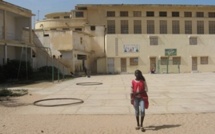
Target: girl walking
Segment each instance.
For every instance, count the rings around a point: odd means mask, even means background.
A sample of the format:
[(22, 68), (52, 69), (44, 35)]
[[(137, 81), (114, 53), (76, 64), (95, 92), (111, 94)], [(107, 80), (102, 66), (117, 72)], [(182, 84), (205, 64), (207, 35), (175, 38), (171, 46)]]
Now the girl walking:
[[(141, 131), (145, 132), (145, 130), (143, 126), (143, 123), (145, 115), (145, 109), (147, 109), (149, 105), (147, 92), (148, 90), (147, 86), (146, 81), (140, 70), (136, 70), (135, 73), (135, 77), (136, 77), (133, 81), (132, 79), (132, 84), (131, 89), (132, 87), (131, 96), (131, 102), (134, 107), (135, 111), (136, 118), (137, 124), (136, 130), (137, 128), (137, 130), (141, 129)], [(139, 116), (141, 117), (139, 123)]]

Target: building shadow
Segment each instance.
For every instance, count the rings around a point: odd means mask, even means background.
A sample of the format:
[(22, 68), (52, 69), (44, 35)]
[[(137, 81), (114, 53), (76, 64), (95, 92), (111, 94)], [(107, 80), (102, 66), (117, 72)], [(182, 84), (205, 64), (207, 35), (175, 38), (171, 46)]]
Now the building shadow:
[(161, 129), (168, 129), (182, 126), (180, 125), (176, 124), (178, 125), (165, 125), (153, 126), (149, 126), (145, 127), (146, 130), (150, 130), (157, 131)]

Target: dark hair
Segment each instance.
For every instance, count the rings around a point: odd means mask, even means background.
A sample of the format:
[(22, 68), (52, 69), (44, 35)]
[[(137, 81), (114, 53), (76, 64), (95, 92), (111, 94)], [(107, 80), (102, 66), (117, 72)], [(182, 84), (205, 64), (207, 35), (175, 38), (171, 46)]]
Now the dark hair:
[(135, 75), (137, 78), (136, 74), (138, 74), (140, 80), (146, 81), (145, 80), (144, 76), (143, 76), (141, 71), (140, 70), (136, 70), (135, 73)]

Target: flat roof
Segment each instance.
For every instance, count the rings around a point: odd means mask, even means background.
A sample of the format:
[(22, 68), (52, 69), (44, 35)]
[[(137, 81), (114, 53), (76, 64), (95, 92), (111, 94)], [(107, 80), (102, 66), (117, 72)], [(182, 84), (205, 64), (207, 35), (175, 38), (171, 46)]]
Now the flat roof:
[(12, 11), (12, 9), (9, 8), (13, 8), (13, 10), (13, 11), (18, 10), (22, 11), (24, 13), (29, 16), (33, 16), (35, 14), (32, 14), (32, 11), (30, 9), (24, 8), (20, 6), (14, 4), (1, 0), (0, 1), (2, 7), (3, 5), (3, 9), (6, 10)]
[(26, 8), (24, 8), (20, 6), (14, 4), (1, 0), (1, 2), (3, 2), (5, 4), (16, 7), (17, 8), (28, 11), (29, 12), (31, 12), (31, 10)]
[(215, 5), (198, 5), (192, 4), (194, 5), (188, 4), (190, 5), (182, 4), (125, 4), (121, 3), (123, 4), (77, 4), (77, 7), (87, 7), (102, 6), (144, 6), (159, 7), (166, 7), (164, 6), (169, 7), (215, 7)]

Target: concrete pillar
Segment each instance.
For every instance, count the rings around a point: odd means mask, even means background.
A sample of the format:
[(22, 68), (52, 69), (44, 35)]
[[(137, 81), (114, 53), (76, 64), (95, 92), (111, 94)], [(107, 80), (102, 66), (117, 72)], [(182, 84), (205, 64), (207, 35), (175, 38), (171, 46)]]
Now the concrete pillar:
[(29, 28), (29, 41), (31, 45), (33, 43), (32, 36), (32, 21), (31, 17), (28, 19), (30, 19), (29, 23), (30, 21)]
[[(3, 40), (6, 40), (7, 36), (6, 38), (6, 32), (7, 34), (6, 30), (7, 31), (6, 27), (7, 23), (6, 17), (7, 19), (7, 13), (4, 9), (3, 12)], [(7, 52), (8, 54), (7, 49), (7, 45), (5, 42), (4, 49), (4, 57), (5, 61), (4, 64), (7, 64)]]
[(7, 11), (3, 10), (3, 40), (6, 40), (6, 26), (7, 22), (6, 17), (6, 12)]

